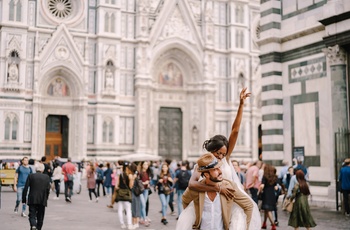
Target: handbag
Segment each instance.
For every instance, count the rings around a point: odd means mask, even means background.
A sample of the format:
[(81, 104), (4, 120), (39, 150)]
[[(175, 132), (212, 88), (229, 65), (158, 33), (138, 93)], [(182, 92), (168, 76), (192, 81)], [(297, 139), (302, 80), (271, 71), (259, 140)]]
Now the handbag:
[(122, 179), (123, 183), (128, 187), (124, 189), (120, 188), (116, 190), (116, 196), (115, 200), (116, 202), (121, 201), (127, 201), (131, 202), (132, 200), (132, 195), (131, 191), (129, 187), (125, 181), (124, 176), (123, 178), (123, 174), (121, 174)]
[(281, 209), (288, 211), (288, 212), (292, 212), (294, 204), (294, 200), (286, 199), (285, 199), (283, 203), (283, 208)]
[(171, 189), (169, 185), (167, 184), (163, 184), (164, 193), (165, 195), (169, 195), (171, 193)]

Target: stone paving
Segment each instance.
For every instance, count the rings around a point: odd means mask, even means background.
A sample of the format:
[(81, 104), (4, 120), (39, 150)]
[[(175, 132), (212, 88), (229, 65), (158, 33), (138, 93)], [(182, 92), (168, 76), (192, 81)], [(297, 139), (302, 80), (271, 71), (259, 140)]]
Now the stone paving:
[[(106, 207), (110, 199), (109, 198), (101, 197), (98, 203), (89, 202), (88, 193), (87, 189), (83, 189), (81, 193), (72, 197), (72, 203), (65, 203), (63, 193), (59, 200), (53, 200), (51, 195), (47, 206), (43, 229), (54, 230), (62, 229), (67, 230), (82, 230), (91, 229), (112, 230), (121, 229), (117, 213), (116, 204), (114, 209), (110, 209)], [(9, 187), (2, 187), (1, 196), (0, 223), (0, 229), (13, 230), (22, 230), (29, 229), (29, 223), (28, 218), (20, 217), (20, 211), (17, 215), (13, 211), (15, 203), (16, 195)], [(312, 213), (317, 224), (316, 230), (345, 229), (350, 229), (350, 218), (347, 218), (339, 212), (332, 210), (322, 208), (312, 207)], [(161, 209), (160, 201), (157, 194), (153, 193), (150, 197), (150, 211), (149, 216), (152, 221), (150, 227), (140, 226), (139, 230), (161, 230), (166, 229), (170, 230), (175, 229), (176, 223), (176, 215), (172, 216), (169, 214), (167, 218), (169, 223), (165, 226), (160, 222), (162, 216), (159, 212)], [(279, 220), (280, 224), (277, 229), (293, 229), (287, 226), (288, 220), (288, 213), (279, 210)], [(87, 181), (83, 181), (82, 184), (85, 185)], [(170, 212), (168, 207), (168, 214)], [(270, 228), (269, 224), (268, 229)]]

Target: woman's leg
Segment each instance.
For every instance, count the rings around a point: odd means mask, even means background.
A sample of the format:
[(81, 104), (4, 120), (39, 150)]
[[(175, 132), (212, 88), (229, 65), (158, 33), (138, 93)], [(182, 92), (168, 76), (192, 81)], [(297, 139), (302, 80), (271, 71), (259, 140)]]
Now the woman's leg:
[[(117, 204), (118, 211), (118, 215), (119, 219), (121, 225), (124, 225), (123, 213), (124, 209), (123, 208), (123, 204), (124, 202), (119, 201)], [(131, 220), (130, 221), (131, 223)]]
[(140, 200), (141, 208), (140, 206), (141, 210), (141, 215), (140, 219), (141, 217), (141, 221), (142, 223), (145, 219), (146, 215), (146, 201), (143, 194), (144, 193), (140, 194)]
[(59, 197), (60, 189), (60, 180), (56, 180), (54, 181), (55, 185), (56, 197)]
[(92, 189), (89, 188), (89, 194), (90, 202), (92, 199), (92, 195), (91, 197)]
[(162, 210), (162, 218), (166, 218), (166, 214), (168, 202), (166, 198), (165, 194), (159, 194), (160, 202), (161, 200)]
[[(127, 202), (122, 202), (125, 204), (123, 204), (126, 211), (127, 222), (128, 226), (132, 225), (132, 218), (131, 207), (131, 203), (126, 201)], [(119, 207), (118, 210), (119, 212)]]

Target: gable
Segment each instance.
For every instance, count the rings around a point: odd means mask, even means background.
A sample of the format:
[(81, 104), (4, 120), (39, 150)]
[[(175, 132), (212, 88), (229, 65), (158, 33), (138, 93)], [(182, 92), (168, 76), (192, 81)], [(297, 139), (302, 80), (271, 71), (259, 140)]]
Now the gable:
[(77, 46), (72, 37), (67, 29), (64, 24), (61, 24), (53, 34), (51, 38), (40, 54), (39, 59), (42, 61), (40, 66), (40, 70), (43, 71), (44, 69), (51, 68), (55, 66), (62, 65), (66, 66), (70, 68), (76, 72), (79, 73), (83, 72), (83, 66), (84, 60)]
[(188, 42), (193, 45), (197, 47), (197, 50), (202, 50), (203, 45), (203, 41), (200, 33), (199, 28), (196, 24), (194, 16), (191, 7), (186, 0), (180, 0), (178, 1), (165, 1), (164, 5), (157, 20), (153, 26), (150, 36), (151, 46), (155, 46), (159, 43), (165, 40), (175, 38), (183, 40)]

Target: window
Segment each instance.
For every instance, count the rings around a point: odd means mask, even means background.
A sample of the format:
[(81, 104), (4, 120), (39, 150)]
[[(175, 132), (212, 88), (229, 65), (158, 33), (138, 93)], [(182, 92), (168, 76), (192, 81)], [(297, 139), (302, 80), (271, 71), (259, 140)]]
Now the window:
[(236, 30), (236, 48), (244, 48), (244, 31), (240, 30)]
[(13, 114), (11, 114), (6, 118), (5, 123), (5, 140), (17, 140), (18, 125), (18, 121), (16, 116)]
[(121, 73), (120, 78), (120, 95), (129, 96), (134, 96), (134, 75), (130, 73)]
[(12, 21), (21, 21), (21, 15), (22, 5), (20, 0), (11, 0), (9, 3), (9, 20)]
[(88, 128), (87, 143), (93, 144), (94, 142), (94, 130), (95, 126), (94, 117), (93, 115), (88, 115)]
[(48, 8), (52, 15), (57, 18), (62, 19), (69, 17), (72, 13), (73, 9), (71, 0), (49, 0), (48, 3)]
[(122, 144), (130, 145), (134, 144), (134, 118), (132, 117), (120, 117), (120, 125), (119, 129), (120, 133), (120, 138), (119, 143)]
[(240, 5), (237, 5), (235, 9), (235, 22), (238, 23), (244, 23), (244, 6)]
[(122, 2), (121, 29), (122, 37), (130, 39), (133, 39), (135, 36), (135, 12), (136, 14), (135, 5), (135, 1), (133, 0), (123, 0)]
[(222, 134), (226, 136), (229, 136), (229, 132), (228, 127), (229, 127), (228, 125), (228, 121), (216, 121), (215, 127), (216, 133), (218, 133)]
[(214, 41), (215, 39), (215, 44), (217, 44), (217, 48), (221, 49), (225, 49), (230, 48), (230, 35), (229, 31), (230, 17), (230, 7), (228, 3), (222, 2), (215, 2), (214, 5), (214, 28), (215, 34)]
[(109, 32), (114, 33), (115, 31), (115, 19), (116, 21), (114, 13), (106, 13), (105, 15), (104, 22), (105, 20), (104, 28), (104, 32)]
[(223, 56), (218, 58), (218, 65), (219, 67), (217, 81), (217, 88), (216, 97), (218, 101), (227, 102), (231, 101), (231, 62), (229, 58)]
[(108, 119), (103, 122), (103, 131), (102, 135), (103, 139), (103, 143), (113, 143), (114, 131), (114, 126), (112, 120)]

